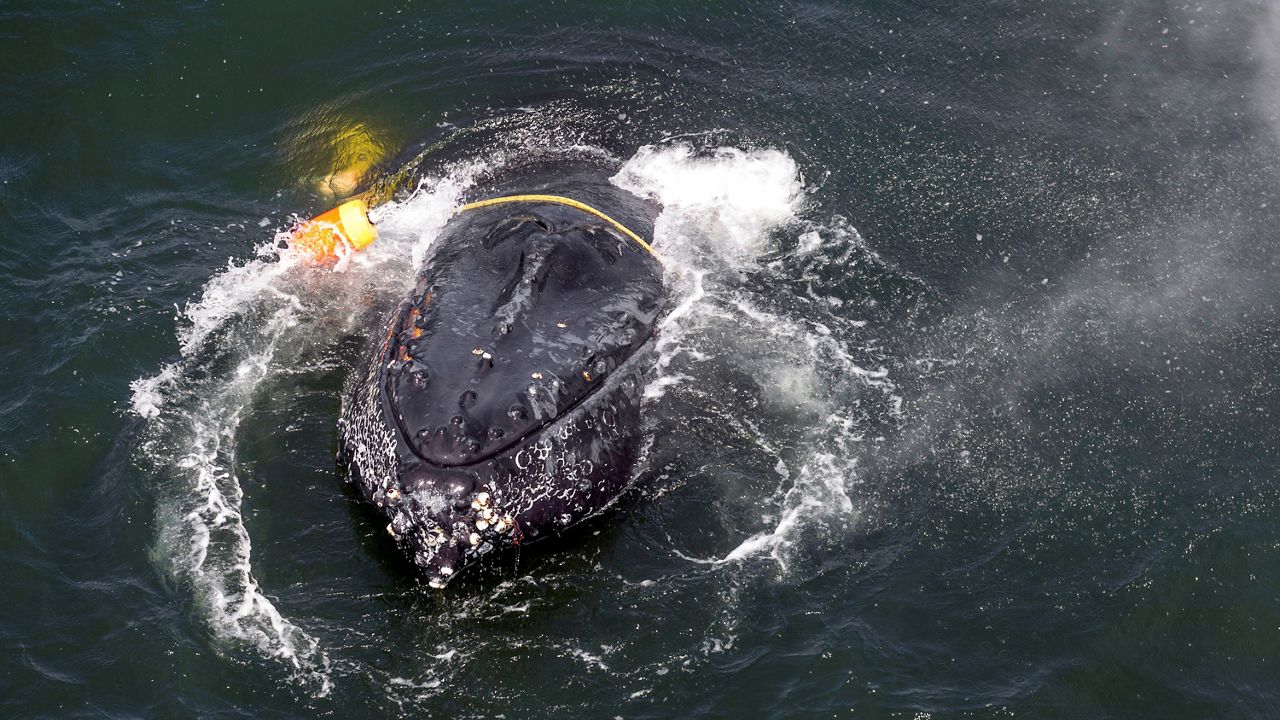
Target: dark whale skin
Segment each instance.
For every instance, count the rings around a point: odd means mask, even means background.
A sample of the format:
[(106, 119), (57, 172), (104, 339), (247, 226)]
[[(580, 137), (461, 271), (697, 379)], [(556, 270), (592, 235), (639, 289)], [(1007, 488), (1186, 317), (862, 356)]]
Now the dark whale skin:
[[(390, 520), (386, 528), (435, 587), (442, 587), (468, 566), (497, 549), (547, 538), (607, 508), (627, 488), (639, 449), (640, 407), (646, 373), (651, 366), (653, 333), (664, 302), (661, 261), (607, 223), (577, 209), (549, 203), (523, 202), (468, 211), (454, 216), (431, 247), (413, 291), (391, 313), (346, 387), (339, 425), (341, 458), (362, 495)], [(596, 207), (644, 237), (651, 237), (656, 207), (607, 183), (605, 173), (588, 168), (557, 171), (555, 179), (523, 178), (518, 193), (562, 194)], [(499, 186), (479, 198), (517, 194)]]

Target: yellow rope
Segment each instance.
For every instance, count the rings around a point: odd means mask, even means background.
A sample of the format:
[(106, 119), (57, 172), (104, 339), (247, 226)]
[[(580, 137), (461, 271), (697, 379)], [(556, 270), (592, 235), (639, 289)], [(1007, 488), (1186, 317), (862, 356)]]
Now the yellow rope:
[(471, 210), (503, 204), (524, 202), (545, 203), (559, 204), (574, 208), (596, 217), (612, 225), (618, 230), (648, 252), (656, 259), (661, 262), (662, 258), (649, 243), (618, 221), (604, 213), (582, 202), (565, 197), (554, 195), (531, 194), (500, 197), (477, 201), (460, 206), (453, 211), (456, 214)]

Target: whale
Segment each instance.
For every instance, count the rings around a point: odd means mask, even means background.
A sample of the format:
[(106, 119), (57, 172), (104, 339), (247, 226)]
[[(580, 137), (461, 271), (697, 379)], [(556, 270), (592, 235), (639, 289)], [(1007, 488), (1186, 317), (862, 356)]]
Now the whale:
[(427, 251), (412, 289), (386, 316), (345, 385), (338, 426), (339, 459), (361, 499), (387, 520), (386, 530), (434, 588), (442, 588), (490, 554), (556, 536), (611, 507), (630, 485), (642, 444), (641, 400), (655, 357), (656, 330), (666, 304), (663, 261), (642, 238), (651, 238), (660, 207), (608, 182), (613, 169), (599, 162), (563, 161), (535, 165), (487, 182), (450, 218)]

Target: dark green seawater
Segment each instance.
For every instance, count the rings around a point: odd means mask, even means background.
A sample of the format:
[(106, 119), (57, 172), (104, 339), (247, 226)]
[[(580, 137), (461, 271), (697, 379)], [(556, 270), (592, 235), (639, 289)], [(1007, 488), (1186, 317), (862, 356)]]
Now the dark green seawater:
[[(123, 718), (467, 717), (1268, 718), (1280, 717), (1280, 310), (1280, 8), (1267, 3), (1064, 0), (1057, 2), (185, 3), (0, 3), (0, 271), (0, 716)], [(528, 547), (438, 592), (425, 588), (333, 463), (341, 388), (378, 311), (402, 293), (447, 210), (477, 176), (573, 148), (615, 162), (621, 183), (666, 204), (654, 241), (671, 260), (672, 303), (646, 405), (646, 452), (633, 491), (614, 511), (547, 547)], [(334, 274), (300, 267), (274, 251), (274, 234), (334, 202), (322, 179), (335, 170), (377, 161), (383, 174), (414, 161), (413, 183), (378, 213), (383, 237), (367, 257)]]

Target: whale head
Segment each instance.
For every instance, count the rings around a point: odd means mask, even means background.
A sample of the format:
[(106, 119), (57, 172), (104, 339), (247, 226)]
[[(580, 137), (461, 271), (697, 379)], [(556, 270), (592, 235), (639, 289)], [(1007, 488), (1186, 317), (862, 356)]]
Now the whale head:
[(433, 586), (444, 586), (466, 566), (494, 550), (547, 536), (601, 510), (626, 486), (635, 453), (645, 358), (663, 302), (662, 263), (609, 223), (574, 208), (552, 204), (530, 203), (481, 209), (455, 218), (435, 243), (409, 296), (392, 312), (364, 371), (353, 378), (343, 412), (342, 439), (352, 476), (367, 497), (389, 517), (388, 531), (408, 552)]

